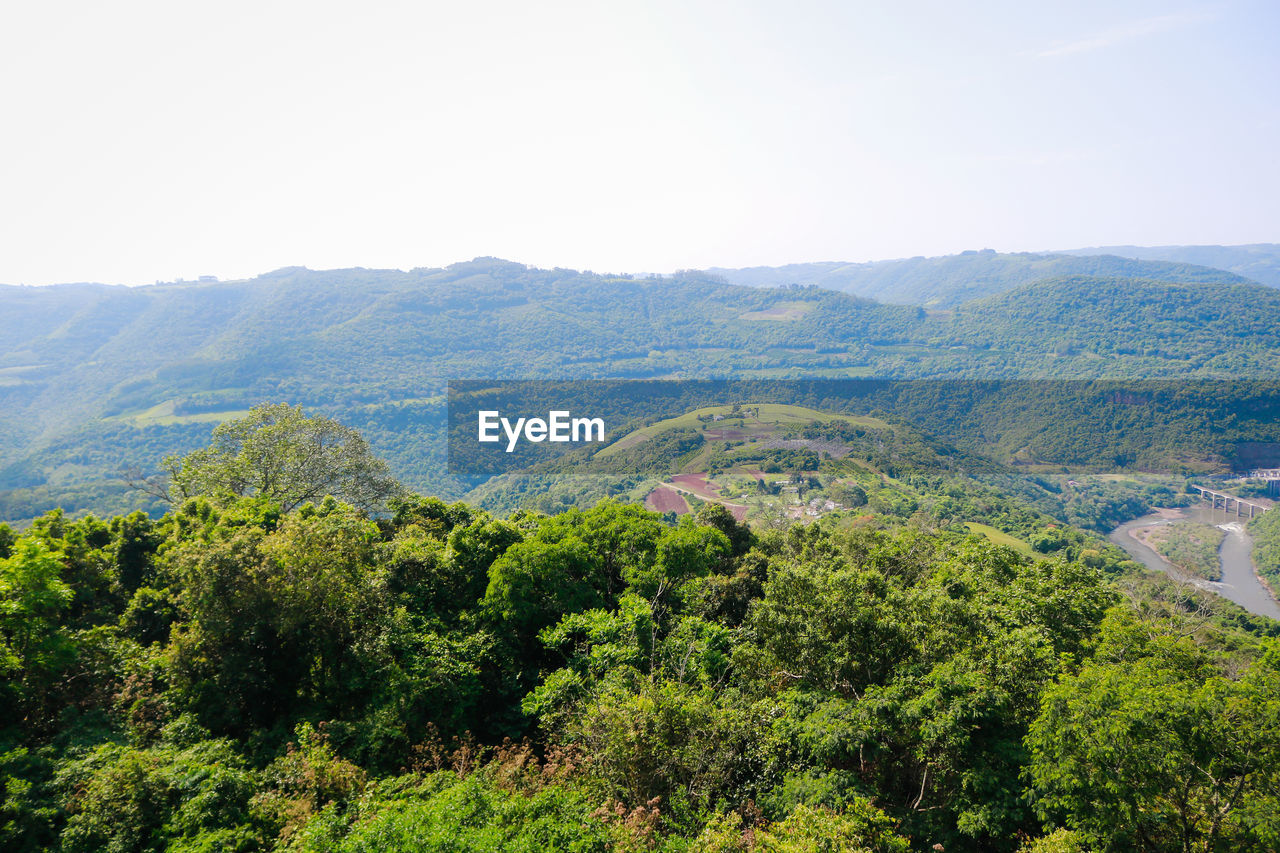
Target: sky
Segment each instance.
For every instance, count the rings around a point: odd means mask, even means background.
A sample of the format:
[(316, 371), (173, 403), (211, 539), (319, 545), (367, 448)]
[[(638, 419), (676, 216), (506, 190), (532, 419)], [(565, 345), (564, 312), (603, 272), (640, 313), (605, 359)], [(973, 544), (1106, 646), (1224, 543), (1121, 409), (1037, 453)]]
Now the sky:
[(861, 261), (982, 249), (1036, 251), (1090, 246), (1280, 242), (1280, 5), (1270, 0), (1203, 2), (713, 2), (609, 2), (230, 0), (207, 3), (47, 1), (6, 7), (0, 32), (0, 283), (23, 284), (82, 281), (137, 284), (207, 275), (239, 279), (284, 266), (414, 268), (493, 255), (537, 266), (635, 273), (832, 260)]

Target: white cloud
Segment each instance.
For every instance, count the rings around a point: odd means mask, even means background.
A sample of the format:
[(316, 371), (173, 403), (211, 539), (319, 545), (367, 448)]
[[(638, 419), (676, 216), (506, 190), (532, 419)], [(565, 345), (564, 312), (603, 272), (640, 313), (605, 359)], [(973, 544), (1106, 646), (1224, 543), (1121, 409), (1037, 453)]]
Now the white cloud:
[(1084, 38), (1062, 42), (1036, 53), (1040, 58), (1056, 58), (1101, 50), (1158, 33), (1190, 26), (1210, 20), (1210, 16), (1202, 12), (1184, 12), (1150, 17), (1116, 27), (1106, 29)]

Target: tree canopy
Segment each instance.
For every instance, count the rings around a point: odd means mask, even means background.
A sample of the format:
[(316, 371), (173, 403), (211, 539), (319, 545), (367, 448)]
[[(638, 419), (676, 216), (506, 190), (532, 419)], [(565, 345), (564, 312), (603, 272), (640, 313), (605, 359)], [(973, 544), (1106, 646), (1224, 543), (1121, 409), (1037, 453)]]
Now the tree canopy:
[[(1136, 580), (1120, 552), (1078, 530), (1059, 530), (1044, 548), (1019, 552), (926, 514), (825, 516), (812, 523), (753, 529), (715, 505), (676, 520), (614, 499), (549, 515), (525, 508), (503, 519), (466, 504), (400, 493), (377, 515), (326, 493), (353, 487), (332, 475), (297, 485), (310, 446), (321, 461), (335, 434), (293, 407), (266, 407), (224, 429), (213, 447), (184, 461), (192, 494), (159, 519), (137, 513), (104, 521), (49, 512), (18, 534), (0, 526), (0, 845), (6, 851), (662, 851), (670, 853), (947, 850), (1004, 853), (1273, 850), (1280, 844), (1280, 624), (1242, 618), (1202, 593)], [(954, 482), (947, 494), (956, 506), (988, 496)]]
[(44, 517), (9, 544), (0, 568), (0, 739), (0, 846), (7, 850), (395, 850), (935, 851), (946, 851), (1269, 850), (1280, 840), (1275, 767), (1280, 759), (1280, 679), (1276, 643), (1153, 592), (1132, 604), (1108, 577), (1118, 566), (1106, 550), (1028, 556), (952, 530), (878, 529), (827, 520), (770, 531), (749, 530), (714, 508), (672, 525), (657, 514), (616, 502), (549, 515), (523, 511), (501, 520), (473, 507), (409, 495), (379, 519), (331, 498), (286, 512), (262, 497), (190, 498), (161, 519)]
[(305, 414), (303, 409), (284, 403), (255, 406), (246, 416), (220, 424), (214, 431), (211, 445), (181, 457), (167, 457), (164, 464), (169, 473), (171, 494), (175, 501), (198, 496), (221, 497), (261, 497), (278, 504), (285, 513), (302, 504), (331, 495), (362, 509), (375, 508), (400, 491), (400, 486), (390, 474), (387, 464), (373, 455), (361, 433), (330, 418)]

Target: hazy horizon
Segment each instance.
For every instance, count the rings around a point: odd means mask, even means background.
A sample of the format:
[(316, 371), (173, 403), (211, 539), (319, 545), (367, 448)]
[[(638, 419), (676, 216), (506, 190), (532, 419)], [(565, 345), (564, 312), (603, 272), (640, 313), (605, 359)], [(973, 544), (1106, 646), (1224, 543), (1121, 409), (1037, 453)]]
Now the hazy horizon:
[[(994, 252), (1001, 254), (1053, 254), (1098, 249), (1118, 248), (1120, 243), (1108, 246), (1068, 248), (1045, 250), (964, 249), (944, 255), (918, 255), (860, 260), (833, 258), (823, 258), (772, 264), (756, 264), (741, 266), (729, 266), (725, 264), (712, 264), (702, 267), (665, 270), (632, 270), (617, 268), (592, 269), (559, 265), (544, 265), (528, 263), (518, 258), (506, 258), (493, 255), (480, 255), (467, 258), (460, 258), (433, 265), (420, 264), (404, 267), (376, 266), (360, 264), (342, 267), (316, 267), (305, 264), (288, 264), (235, 277), (218, 276), (208, 273), (147, 281), (133, 281), (129, 282), (88, 279), (76, 281), (56, 281), (36, 283), (0, 281), (0, 286), (47, 287), (65, 285), (95, 285), (135, 287), (163, 284), (179, 284), (200, 283), (201, 279), (223, 282), (249, 280), (285, 269), (304, 269), (314, 272), (322, 272), (361, 269), (376, 271), (410, 272), (414, 269), (443, 269), (458, 264), (489, 258), (521, 264), (536, 269), (567, 269), (586, 273), (640, 277), (652, 275), (668, 276), (687, 270), (701, 271), (780, 268), (795, 265), (820, 264), (843, 264), (866, 265), (924, 258), (950, 257), (967, 253)], [(1280, 247), (1280, 243), (1254, 243), (1229, 245), (1212, 244), (1212, 247), (1230, 249), (1258, 245), (1271, 245)], [(1188, 248), (1204, 248), (1211, 244), (1188, 245), (1184, 247), (1162, 246), (1135, 246), (1141, 249)]]
[(286, 2), (191, 9), (137, 0), (110, 6), (76, 2), (15, 8), (0, 40), (1, 91), (11, 130), (0, 144), (0, 227), (6, 238), (0, 281), (13, 284), (95, 281), (141, 284), (210, 275), (236, 280), (293, 264), (316, 269), (433, 267), (487, 254), (538, 266), (628, 272), (938, 256), (970, 249), (1049, 251), (1065, 246), (1237, 245), (1280, 240), (1280, 165), (1277, 160), (1280, 9), (1260, 0), (1176, 4), (1138, 2), (1043, 5), (914, 3), (888, 9), (865, 3), (737, 4), (663, 2), (614, 8), (591, 3), (458, 5), (377, 3), (354, 8)]
[[(923, 258), (930, 259), (985, 252), (1001, 254), (1040, 254), (1077, 253), (1095, 249), (1102, 255), (1107, 249), (1124, 248), (1124, 243), (1102, 246), (1087, 246), (1042, 250), (964, 249), (942, 255), (917, 255), (859, 260), (836, 258), (822, 258), (771, 264), (767, 263), (738, 266), (711, 264), (703, 267), (662, 270), (633, 270), (618, 268), (591, 269), (561, 265), (544, 265), (528, 263), (520, 259), (486, 255), (455, 259), (438, 264), (397, 267), (360, 264), (341, 267), (317, 267), (304, 264), (288, 264), (235, 277), (218, 276), (208, 273), (147, 281), (116, 282), (91, 279), (34, 283), (0, 281), (0, 286), (19, 286), (42, 287), (65, 285), (95, 285), (137, 287), (161, 284), (179, 284), (198, 283), (202, 280), (225, 282), (248, 280), (287, 269), (305, 269), (312, 272), (322, 272), (361, 269), (376, 271), (410, 272), (415, 269), (443, 269), (454, 265), (489, 258), (521, 264), (534, 269), (568, 269), (584, 273), (641, 277), (652, 275), (667, 276), (688, 270), (701, 271), (781, 268), (791, 266), (830, 264), (870, 265)], [(1280, 249), (1280, 243), (1259, 243), (1245, 244), (1188, 244), (1184, 246), (1131, 246), (1138, 249), (1151, 250), (1181, 248), (1210, 248), (1237, 249), (1252, 246), (1275, 246)]]

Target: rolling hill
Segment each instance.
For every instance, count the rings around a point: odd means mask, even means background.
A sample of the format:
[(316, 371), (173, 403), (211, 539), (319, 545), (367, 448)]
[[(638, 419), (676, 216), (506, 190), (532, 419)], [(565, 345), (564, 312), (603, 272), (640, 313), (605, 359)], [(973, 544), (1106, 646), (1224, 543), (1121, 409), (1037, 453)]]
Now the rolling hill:
[(1111, 246), (1064, 251), (1060, 254), (1081, 255), (1107, 254), (1138, 260), (1159, 261), (1206, 266), (1229, 271), (1273, 287), (1280, 287), (1280, 244), (1263, 243), (1231, 246), (1208, 245), (1139, 247), (1135, 246)]
[[(942, 339), (961, 346), (990, 347), (995, 340), (1003, 351), (1041, 354), (1050, 353), (1074, 363), (1083, 358), (1101, 361), (1127, 360), (1149, 364), (1150, 375), (1171, 375), (1170, 367), (1180, 368), (1183, 376), (1211, 370), (1226, 375), (1248, 372), (1247, 363), (1254, 358), (1269, 359), (1280, 310), (1280, 291), (1252, 284), (1172, 283), (1145, 280), (1072, 276), (1043, 281), (958, 307), (945, 323), (936, 324)], [(1220, 348), (1220, 341), (1231, 340), (1231, 347)]]
[(589, 448), (496, 476), (470, 492), (465, 500), (504, 515), (523, 507), (555, 512), (569, 505), (590, 506), (605, 498), (620, 498), (674, 515), (686, 514), (705, 503), (720, 503), (738, 519), (766, 525), (839, 513), (901, 521), (920, 512), (940, 512), (951, 524), (992, 522), (1011, 534), (1026, 536), (1038, 526), (1052, 523), (1043, 511), (1065, 515), (1062, 501), (1050, 490), (983, 456), (960, 450), (925, 434), (896, 418), (894, 422), (868, 415), (765, 401), (703, 407), (652, 421), (625, 433), (599, 451)]
[(933, 308), (949, 308), (974, 299), (1000, 294), (1038, 280), (1071, 275), (1136, 278), (1177, 282), (1240, 283), (1246, 280), (1241, 275), (1205, 265), (1149, 259), (1138, 260), (1097, 252), (1084, 257), (1065, 254), (1005, 253), (984, 250), (939, 257), (920, 257), (864, 263), (813, 263), (739, 269), (712, 268), (707, 271), (735, 284), (760, 287), (814, 285), (888, 303), (921, 305)]
[(359, 428), (406, 482), (416, 488), (456, 496), (469, 486), (445, 474), (443, 457), (444, 383), (447, 378), (844, 377), (938, 378), (1274, 377), (1280, 369), (1280, 346), (1267, 331), (1280, 327), (1280, 293), (1218, 272), (1188, 283), (1078, 276), (1028, 284), (999, 296), (942, 312), (876, 302), (817, 287), (766, 289), (738, 286), (702, 273), (644, 278), (537, 269), (497, 259), (479, 259), (441, 269), (312, 271), (294, 267), (238, 282), (169, 284), (135, 288), (80, 285), (0, 290), (0, 518), (23, 519), (61, 502), (70, 510), (121, 511), (141, 500), (124, 495), (117, 473), (125, 466), (152, 468), (164, 453), (179, 453), (205, 443), (214, 424), (264, 400), (297, 402)]

